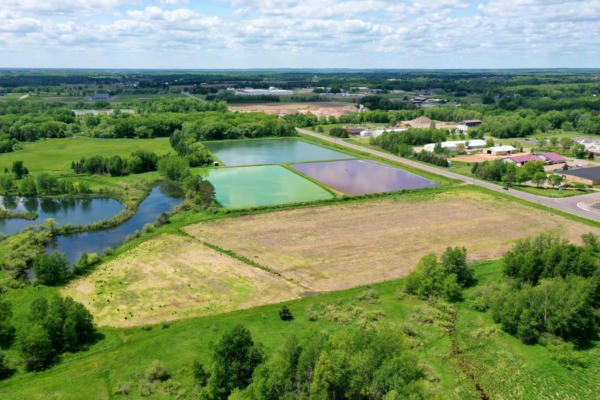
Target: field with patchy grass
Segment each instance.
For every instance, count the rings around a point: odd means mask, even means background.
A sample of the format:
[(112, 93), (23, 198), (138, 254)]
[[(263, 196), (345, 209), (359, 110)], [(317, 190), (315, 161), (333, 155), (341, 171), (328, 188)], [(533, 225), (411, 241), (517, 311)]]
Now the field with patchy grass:
[(133, 152), (139, 150), (151, 151), (161, 155), (172, 151), (168, 138), (142, 139), (111, 139), (79, 137), (71, 138), (47, 139), (34, 142), (22, 143), (23, 149), (14, 152), (0, 154), (0, 170), (11, 167), (13, 161), (22, 160), (30, 173), (35, 174), (43, 172), (54, 173), (71, 173), (71, 162), (78, 160), (82, 157), (88, 157), (96, 155), (107, 156), (119, 155), (128, 156)]
[(299, 287), (275, 275), (244, 263), (210, 248), (194, 238), (166, 234), (156, 237), (137, 246), (98, 268), (91, 274), (74, 282), (62, 290), (63, 294), (73, 297), (91, 310), (98, 324), (119, 327), (142, 325), (219, 313), (297, 298), (301, 292)]
[[(469, 290), (464, 301), (453, 306), (422, 300), (401, 293), (402, 281), (390, 281), (374, 285), (369, 289), (363, 287), (295, 300), (287, 303), (294, 317), (294, 321), (281, 321), (278, 314), (279, 305), (269, 305), (222, 314), (184, 320), (165, 325), (118, 329), (101, 327), (104, 339), (82, 352), (65, 354), (60, 364), (40, 373), (24, 373), (20, 371), (0, 384), (0, 399), (56, 399), (67, 400), (128, 398), (133, 399), (194, 399), (198, 396), (191, 365), (197, 359), (207, 365), (215, 342), (226, 331), (238, 323), (250, 329), (255, 340), (263, 344), (268, 355), (279, 348), (294, 334), (300, 339), (309, 337), (318, 332), (349, 332), (369, 326), (393, 327), (407, 334), (406, 339), (415, 352), (426, 373), (425, 385), (430, 399), (482, 399), (474, 384), (478, 384), (490, 399), (591, 399), (600, 389), (600, 352), (596, 342), (578, 353), (588, 362), (588, 367), (569, 369), (555, 361), (546, 347), (539, 345), (525, 345), (519, 340), (501, 331), (488, 314), (475, 311), (470, 304)], [(487, 262), (474, 265), (479, 287), (496, 280), (501, 276), (500, 262)], [(145, 379), (147, 367), (155, 360), (161, 360), (171, 377), (166, 381), (147, 384)], [(38, 287), (31, 289), (29, 297), (12, 297), (19, 292), (11, 290), (8, 294), (18, 308), (26, 308), (34, 297), (48, 296), (55, 288)], [(128, 396), (115, 396), (116, 389), (128, 384), (131, 389)], [(470, 366), (472, 377), (464, 372), (463, 365)], [(371, 300), (364, 300), (366, 290)], [(462, 363), (457, 356), (457, 349), (462, 358)], [(17, 356), (9, 352), (9, 358)]]
[(487, 260), (501, 257), (517, 239), (533, 236), (543, 232), (553, 232), (580, 244), (580, 235), (589, 232), (600, 233), (600, 229), (591, 227), (542, 210), (466, 187), (434, 194), (412, 193), (392, 199), (285, 211), (204, 222), (184, 228), (188, 233), (274, 270), (316, 291), (338, 290), (369, 283), (404, 277), (423, 255), (432, 252), (440, 253), (448, 246), (466, 246), (471, 261)]

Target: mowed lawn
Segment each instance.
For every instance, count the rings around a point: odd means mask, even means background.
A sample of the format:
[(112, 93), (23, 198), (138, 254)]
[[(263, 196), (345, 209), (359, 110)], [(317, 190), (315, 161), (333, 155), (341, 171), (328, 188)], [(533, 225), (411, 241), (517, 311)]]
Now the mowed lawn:
[(98, 324), (121, 327), (149, 324), (219, 313), (298, 298), (301, 292), (299, 287), (280, 277), (244, 263), (210, 248), (194, 238), (165, 234), (145, 242), (96, 269), (93, 273), (74, 282), (62, 290), (63, 294), (74, 298), (91, 310)]
[(500, 258), (517, 239), (534, 236), (544, 232), (552, 232), (579, 244), (581, 234), (589, 232), (600, 234), (600, 229), (589, 226), (543, 210), (467, 187), (453, 190), (435, 193), (414, 193), (390, 199), (277, 212), (204, 222), (184, 228), (189, 234), (277, 271), (315, 291), (337, 290), (405, 276), (425, 254), (432, 252), (442, 253), (447, 246), (463, 246), (467, 248), (470, 262)]
[(140, 139), (108, 139), (81, 137), (46, 139), (28, 143), (21, 143), (24, 149), (13, 152), (0, 154), (0, 170), (9, 169), (14, 161), (21, 160), (32, 174), (43, 172), (60, 173), (71, 173), (71, 162), (82, 158), (96, 155), (107, 156), (119, 155), (126, 156), (135, 151), (140, 150), (151, 151), (161, 155), (172, 151), (168, 138)]

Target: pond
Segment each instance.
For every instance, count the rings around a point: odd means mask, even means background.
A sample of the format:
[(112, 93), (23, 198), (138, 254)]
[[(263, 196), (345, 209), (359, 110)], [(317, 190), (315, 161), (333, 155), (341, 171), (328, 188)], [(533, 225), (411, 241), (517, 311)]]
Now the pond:
[(140, 203), (137, 213), (130, 219), (122, 224), (114, 228), (100, 231), (86, 232), (65, 236), (59, 236), (53, 239), (48, 248), (48, 252), (59, 251), (66, 254), (67, 258), (71, 263), (75, 263), (84, 251), (88, 253), (97, 253), (101, 255), (106, 247), (114, 247), (123, 242), (128, 235), (135, 233), (136, 230), (142, 230), (145, 224), (154, 222), (162, 213), (171, 211), (183, 201), (183, 194), (176, 186), (165, 184), (153, 188), (149, 195)]
[(240, 166), (314, 161), (348, 159), (355, 158), (350, 155), (315, 145), (310, 144), (300, 140), (294, 139), (262, 139), (258, 140), (223, 141), (205, 142), (205, 146), (219, 159), (226, 165), (231, 166)]
[(437, 185), (435, 182), (391, 166), (368, 160), (350, 160), (346, 161), (295, 164), (291, 167), (316, 180), (336, 189), (349, 194), (357, 195), (427, 187)]
[(281, 166), (254, 166), (245, 167), (209, 169), (205, 178), (212, 183), (215, 188), (215, 196), (218, 203), (225, 208), (246, 208), (291, 203), (312, 201), (333, 198), (332, 194), (316, 184)]
[(7, 235), (15, 234), (29, 226), (36, 225), (40, 225), (48, 218), (54, 218), (59, 226), (70, 224), (84, 225), (112, 218), (123, 210), (125, 206), (116, 200), (108, 198), (80, 199), (57, 199), (37, 197), (7, 196), (0, 195), (0, 208), (12, 211), (21, 212), (33, 212), (38, 214), (38, 218), (34, 220), (29, 220), (18, 218), (0, 218), (0, 232)]

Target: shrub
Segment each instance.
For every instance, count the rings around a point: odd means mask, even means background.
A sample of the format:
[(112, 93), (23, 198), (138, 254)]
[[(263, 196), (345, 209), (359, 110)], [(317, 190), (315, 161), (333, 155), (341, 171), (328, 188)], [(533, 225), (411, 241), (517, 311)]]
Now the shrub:
[(565, 342), (559, 337), (549, 334), (543, 334), (540, 338), (540, 343), (546, 346), (550, 351), (550, 357), (562, 365), (570, 369), (577, 367), (585, 368), (589, 363), (583, 354), (575, 350), (574, 345), (571, 343)]
[(332, 136), (342, 138), (348, 138), (349, 136), (347, 130), (339, 127), (334, 127), (330, 129), (329, 134)]
[(285, 305), (284, 305), (280, 308), (279, 313), (279, 315), (280, 319), (284, 321), (293, 320), (293, 316), (291, 312), (287, 306)]
[(190, 175), (190, 165), (188, 159), (183, 157), (173, 156), (165, 156), (159, 160), (158, 165), (158, 169), (161, 174), (165, 176), (169, 179), (173, 181), (178, 181), (183, 179)]
[(124, 382), (126, 383), (122, 383), (115, 389), (114, 394), (117, 395), (129, 395), (131, 391), (131, 384), (128, 382)]
[(7, 361), (5, 355), (5, 354), (0, 353), (0, 380), (6, 379), (7, 378), (12, 375), (15, 371), (15, 370), (11, 368), (7, 365)]
[(33, 269), (37, 279), (45, 285), (52, 286), (60, 284), (65, 282), (69, 274), (67, 257), (64, 254), (57, 252), (50, 254), (45, 253), (37, 257), (34, 262)]
[(440, 296), (449, 301), (456, 301), (461, 299), (462, 293), (462, 288), (469, 286), (474, 282), (473, 273), (472, 269), (467, 266), (466, 259), (466, 250), (463, 248), (452, 248), (448, 247), (444, 253), (440, 262), (435, 254), (430, 254), (422, 258), (415, 268), (415, 270), (408, 275), (405, 281), (405, 290), (409, 293), (424, 298), (435, 296)]
[(169, 374), (163, 364), (159, 360), (155, 360), (148, 368), (146, 372), (146, 378), (148, 382), (154, 382), (156, 381), (161, 382), (166, 380), (169, 378)]
[(192, 367), (193, 375), (197, 383), (201, 386), (205, 386), (210, 376), (211, 375), (207, 372), (206, 372), (201, 362), (197, 360), (195, 360)]
[(38, 323), (30, 327), (22, 339), (21, 348), (25, 363), (25, 369), (28, 371), (33, 371), (42, 370), (48, 367), (51, 363), (54, 357), (54, 349), (50, 337), (42, 325)]
[(11, 304), (6, 301), (0, 301), (0, 348), (5, 349), (10, 348), (13, 343), (15, 336), (16, 328), (12, 325), (11, 321), (13, 314)]
[(379, 296), (375, 290), (375, 289), (371, 288), (362, 292), (357, 298), (357, 300), (362, 301), (368, 301), (374, 303), (378, 302)]

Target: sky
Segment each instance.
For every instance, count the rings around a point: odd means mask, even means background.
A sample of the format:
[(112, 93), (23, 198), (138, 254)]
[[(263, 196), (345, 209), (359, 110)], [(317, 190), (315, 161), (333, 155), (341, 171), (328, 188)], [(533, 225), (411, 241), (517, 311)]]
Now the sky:
[(600, 0), (227, 0), (0, 0), (0, 68), (139, 68), (164, 69), (295, 68), (421, 68), (436, 69), (461, 68), (600, 68)]

